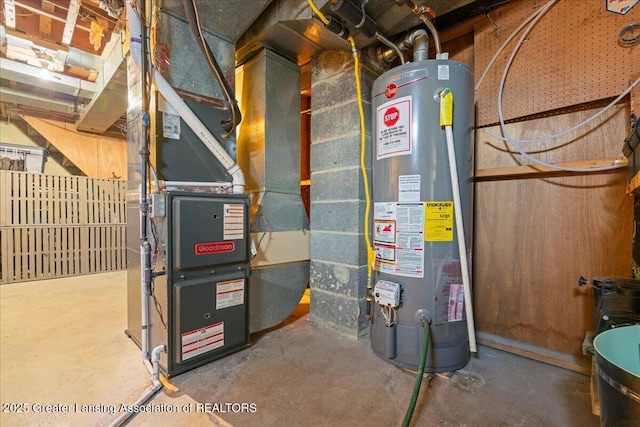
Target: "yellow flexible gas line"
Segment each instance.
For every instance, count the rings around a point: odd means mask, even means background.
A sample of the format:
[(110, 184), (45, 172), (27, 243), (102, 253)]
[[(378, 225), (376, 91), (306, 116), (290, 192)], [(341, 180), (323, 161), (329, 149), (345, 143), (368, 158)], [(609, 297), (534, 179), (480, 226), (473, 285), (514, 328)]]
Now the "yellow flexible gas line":
[[(366, 142), (366, 133), (364, 112), (359, 71), (360, 65), (358, 51), (353, 37), (349, 35), (348, 40), (351, 46), (354, 59), (354, 73), (356, 85), (360, 125), (360, 165), (362, 174), (365, 197), (364, 231), (367, 254), (367, 302), (368, 304), (372, 289), (372, 276), (373, 264), (375, 257), (375, 252), (371, 244), (369, 233), (369, 218), (371, 206), (371, 200), (369, 188), (369, 182), (366, 170), (365, 160)], [(316, 6), (312, 0), (308, 0), (308, 4), (314, 13), (326, 25), (330, 24), (328, 20)], [(367, 317), (371, 314), (367, 310)]]
[(366, 133), (364, 113), (359, 70), (359, 60), (358, 51), (353, 37), (349, 36), (348, 40), (352, 47), (354, 59), (354, 74), (355, 78), (360, 122), (360, 165), (362, 174), (365, 197), (364, 232), (367, 249), (367, 265), (368, 281), (370, 281), (375, 253), (372, 247), (369, 234), (369, 220), (371, 201), (369, 187), (369, 182), (366, 170), (365, 159), (366, 141), (365, 137)]
[(328, 20), (317, 7), (314, 3), (313, 0), (308, 0), (308, 3), (314, 14), (318, 16), (321, 21), (326, 25), (330, 24)]

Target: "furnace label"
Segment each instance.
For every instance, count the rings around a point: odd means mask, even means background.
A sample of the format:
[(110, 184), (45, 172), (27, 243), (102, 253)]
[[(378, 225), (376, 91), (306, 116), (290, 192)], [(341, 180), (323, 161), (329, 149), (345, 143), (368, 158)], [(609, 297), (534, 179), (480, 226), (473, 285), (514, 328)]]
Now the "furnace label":
[(425, 233), (424, 235), (425, 241), (436, 242), (438, 241), (447, 242), (453, 241), (453, 230), (454, 208), (452, 201), (432, 201), (428, 202), (425, 202)]
[(223, 231), (225, 240), (236, 240), (244, 238), (244, 204), (224, 204), (224, 210)]
[(169, 139), (180, 139), (181, 128), (180, 117), (179, 115), (162, 112), (163, 137)]
[(182, 334), (182, 361), (186, 360), (207, 352), (224, 346), (224, 322), (220, 322), (210, 326), (188, 332)]
[(411, 112), (412, 96), (405, 96), (386, 103), (377, 108), (376, 112), (377, 133), (376, 137), (377, 143), (377, 160), (389, 157), (404, 155), (412, 153), (411, 131)]
[(226, 308), (244, 304), (244, 279), (236, 279), (217, 283), (216, 298), (216, 310), (218, 310)]

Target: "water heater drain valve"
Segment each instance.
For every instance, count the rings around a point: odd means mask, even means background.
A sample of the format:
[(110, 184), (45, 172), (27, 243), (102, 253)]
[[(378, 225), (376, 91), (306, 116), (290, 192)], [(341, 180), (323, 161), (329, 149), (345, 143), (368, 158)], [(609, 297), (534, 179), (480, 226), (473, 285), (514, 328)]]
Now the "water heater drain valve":
[(396, 283), (383, 280), (379, 280), (376, 284), (373, 291), (375, 302), (383, 306), (394, 308), (398, 307), (400, 305), (401, 287), (400, 285)]

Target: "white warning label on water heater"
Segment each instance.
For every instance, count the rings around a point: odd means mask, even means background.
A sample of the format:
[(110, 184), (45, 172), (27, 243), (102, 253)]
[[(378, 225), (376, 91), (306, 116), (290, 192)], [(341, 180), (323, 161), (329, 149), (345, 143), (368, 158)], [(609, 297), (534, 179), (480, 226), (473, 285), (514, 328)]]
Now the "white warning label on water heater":
[(387, 202), (374, 204), (374, 247), (376, 255), (375, 270), (399, 276), (423, 278), (424, 274), (424, 208), (422, 202), (414, 203), (406, 203)]
[(207, 352), (224, 346), (224, 322), (220, 322), (209, 326), (188, 332), (182, 334), (181, 338), (182, 350), (182, 359), (183, 361)]
[(418, 202), (421, 200), (420, 195), (420, 189), (421, 175), (399, 175), (398, 196), (398, 200), (401, 202)]
[(412, 153), (411, 127), (412, 101), (412, 96), (405, 96), (388, 102), (378, 107), (376, 111), (376, 134), (377, 148), (376, 159), (379, 160), (385, 158), (410, 154)]

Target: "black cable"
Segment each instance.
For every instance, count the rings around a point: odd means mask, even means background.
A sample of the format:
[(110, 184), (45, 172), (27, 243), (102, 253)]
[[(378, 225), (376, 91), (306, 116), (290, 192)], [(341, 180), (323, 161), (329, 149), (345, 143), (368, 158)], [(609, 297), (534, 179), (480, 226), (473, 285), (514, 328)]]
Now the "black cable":
[(183, 0), (183, 6), (189, 26), (198, 44), (206, 59), (209, 66), (219, 83), (224, 93), (226, 100), (229, 104), (232, 116), (231, 127), (225, 136), (225, 138), (232, 133), (241, 120), (241, 114), (233, 93), (220, 68), (203, 35), (197, 7), (195, 0)]
[(154, 302), (154, 305), (157, 312), (159, 316), (161, 322), (165, 330), (167, 329), (167, 323), (165, 322), (162, 307), (156, 297), (155, 292), (155, 279), (152, 274), (151, 287), (151, 295)]

